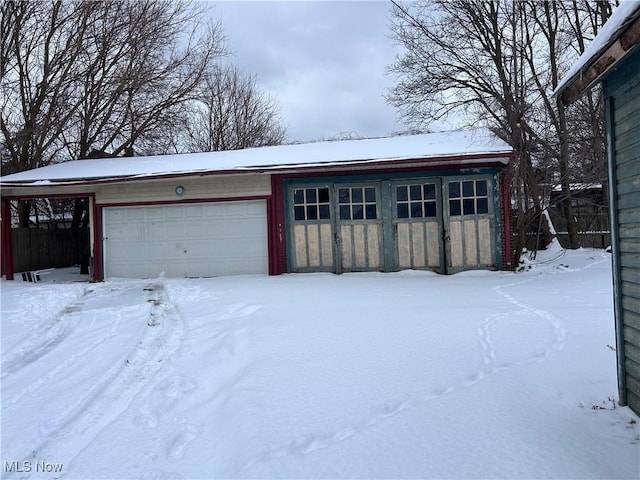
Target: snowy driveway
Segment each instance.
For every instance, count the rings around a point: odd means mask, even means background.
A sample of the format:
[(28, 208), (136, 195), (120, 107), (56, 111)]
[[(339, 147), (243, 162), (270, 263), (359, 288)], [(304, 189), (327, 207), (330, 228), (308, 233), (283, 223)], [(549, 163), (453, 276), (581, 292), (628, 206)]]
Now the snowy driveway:
[(183, 280), (113, 281), (96, 284), (32, 284), (2, 281), (2, 478), (354, 478), (638, 478), (640, 456), (637, 417), (626, 408), (613, 408), (616, 385), (609, 254), (600, 251), (580, 250), (522, 273), (472, 272), (446, 277), (428, 273), (257, 276)]

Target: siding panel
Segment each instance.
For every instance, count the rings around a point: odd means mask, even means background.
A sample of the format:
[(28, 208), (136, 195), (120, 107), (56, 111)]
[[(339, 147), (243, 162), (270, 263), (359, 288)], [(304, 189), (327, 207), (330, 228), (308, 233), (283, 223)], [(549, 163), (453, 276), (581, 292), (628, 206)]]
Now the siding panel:
[(640, 253), (640, 238), (624, 238), (626, 239), (621, 239), (619, 247), (620, 252), (631, 253)]
[(621, 195), (640, 190), (640, 177), (628, 177), (624, 179), (617, 179), (617, 191), (618, 195)]
[[(618, 195), (618, 209), (623, 210), (629, 208), (636, 208), (640, 203), (640, 191), (637, 190), (626, 194)], [(640, 165), (635, 165), (635, 169), (640, 169)], [(640, 171), (635, 174), (640, 176)]]
[(640, 300), (640, 284), (635, 283), (626, 281), (622, 285), (622, 295), (632, 297), (636, 299)]
[(628, 325), (624, 326), (623, 331), (625, 338), (625, 343), (630, 343), (636, 346), (640, 344), (640, 330), (639, 330)]
[[(627, 394), (630, 398), (632, 396), (634, 397), (634, 401), (638, 402), (636, 408), (640, 407), (640, 402), (637, 400), (640, 399), (640, 382), (638, 379), (639, 377), (629, 374), (628, 373), (626, 377), (627, 389)], [(628, 399), (629, 405), (633, 407), (632, 402), (629, 402), (629, 398)]]
[(622, 267), (621, 270), (621, 276), (625, 276), (624, 277), (626, 281), (630, 281), (636, 283), (640, 283), (640, 270), (636, 268), (632, 268)]
[[(172, 202), (193, 199), (210, 199), (255, 196), (265, 196), (271, 194), (271, 180), (269, 175), (252, 174), (234, 175), (177, 178), (158, 180), (133, 181), (101, 185), (96, 188), (96, 202), (100, 204), (109, 203), (113, 204), (143, 202)], [(178, 197), (175, 192), (175, 187), (181, 185), (187, 189), (184, 196)]]
[(636, 412), (640, 412), (640, 395), (635, 395), (632, 391), (628, 390), (627, 393), (627, 402), (630, 408), (634, 410)]
[(635, 345), (628, 343), (625, 346), (625, 353), (626, 358), (630, 359), (635, 362), (639, 364), (640, 364), (640, 348), (635, 346)]
[(620, 262), (621, 266), (626, 268), (629, 270), (637, 270), (640, 263), (640, 254), (632, 253), (620, 252)]
[(604, 82), (607, 104), (611, 107), (606, 111), (611, 114), (609, 127), (613, 142), (610, 154), (613, 191), (616, 201), (613, 205), (618, 224), (613, 226), (614, 232), (613, 238), (618, 241), (617, 247), (618, 255), (614, 263), (614, 280), (615, 284), (618, 334), (623, 336), (622, 351), (618, 359), (626, 373), (619, 381), (628, 404), (640, 414), (640, 364), (637, 360), (640, 349), (640, 49), (634, 49), (619, 65)]
[[(638, 332), (637, 336), (640, 336), (640, 314), (629, 310), (623, 310), (623, 313), (625, 316), (626, 323), (625, 326), (630, 328), (634, 328)], [(636, 336), (632, 331), (629, 335)], [(640, 349), (640, 344), (638, 344), (638, 345)]]
[[(636, 382), (640, 388), (640, 381), (636, 380), (640, 378), (640, 363), (635, 362), (635, 361), (627, 356), (626, 361), (626, 365), (627, 379), (631, 378), (632, 380)], [(635, 393), (640, 394), (640, 390), (636, 390)]]

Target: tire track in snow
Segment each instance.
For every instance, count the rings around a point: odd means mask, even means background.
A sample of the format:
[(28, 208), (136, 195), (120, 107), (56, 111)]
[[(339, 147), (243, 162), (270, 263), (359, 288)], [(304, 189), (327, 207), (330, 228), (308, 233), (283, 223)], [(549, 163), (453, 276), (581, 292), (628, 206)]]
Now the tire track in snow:
[(19, 371), (42, 357), (59, 345), (77, 326), (80, 320), (79, 313), (87, 296), (95, 291), (95, 287), (87, 287), (79, 299), (67, 306), (59, 312), (49, 321), (33, 330), (25, 340), (5, 355), (5, 360), (1, 362), (2, 379)]
[(123, 362), (112, 367), (97, 380), (78, 401), (73, 404), (63, 413), (40, 428), (35, 437), (26, 442), (23, 450), (33, 451), (24, 461), (34, 461), (34, 459), (55, 458), (57, 462), (69, 465), (74, 458), (83, 451), (100, 432), (119, 417), (129, 406), (143, 388), (152, 381), (157, 373), (180, 346), (184, 330), (184, 322), (173, 305), (169, 302), (163, 283), (157, 282), (146, 287), (147, 301), (152, 304), (145, 334)]
[[(552, 353), (561, 351), (566, 343), (566, 330), (560, 318), (548, 311), (522, 302), (504, 291), (503, 289), (531, 282), (541, 278), (536, 276), (518, 282), (501, 285), (491, 288), (495, 293), (501, 296), (509, 303), (518, 307), (517, 310), (492, 315), (486, 318), (478, 329), (478, 336), (481, 347), (484, 368), (457, 385), (451, 385), (434, 390), (429, 394), (381, 405), (371, 410), (369, 415), (357, 422), (336, 431), (326, 432), (315, 432), (295, 437), (279, 447), (255, 455), (246, 462), (241, 470), (241, 477), (246, 476), (251, 468), (258, 464), (292, 455), (303, 456), (319, 450), (331, 447), (361, 432), (403, 412), (429, 403), (452, 392), (478, 384), (490, 375), (504, 369), (515, 366), (523, 362), (499, 363), (497, 357), (498, 353), (493, 343), (492, 331), (498, 321), (507, 321), (515, 315), (524, 313), (541, 319), (553, 326), (554, 340), (544, 351), (528, 357), (525, 361), (531, 363), (546, 360)], [(604, 255), (602, 260), (591, 263), (579, 269), (562, 270), (563, 274), (587, 269), (608, 259)]]
[[(151, 436), (155, 439), (146, 448), (143, 455), (152, 461), (163, 456), (175, 461), (183, 457), (189, 445), (207, 430), (207, 425), (192, 418), (183, 412), (173, 410), (179, 401), (191, 395), (202, 387), (192, 376), (171, 369), (167, 369), (159, 374), (159, 381), (146, 386), (138, 398), (144, 399), (132, 410), (131, 422), (154, 430)], [(251, 357), (248, 338), (251, 330), (248, 325), (237, 320), (251, 315), (260, 310), (262, 306), (243, 303), (225, 305), (220, 308), (212, 308), (206, 328), (207, 342), (207, 353), (197, 353), (206, 357), (212, 375), (204, 389), (208, 391), (206, 398), (197, 401), (206, 403), (218, 416), (231, 401), (238, 385), (251, 369)], [(197, 301), (203, 296), (194, 294), (197, 290), (190, 287), (186, 290), (181, 286), (169, 283), (168, 292), (169, 298), (179, 298), (178, 304), (189, 304)], [(187, 337), (199, 334), (192, 332), (187, 332)], [(235, 412), (239, 407), (232, 407)]]
[(113, 324), (110, 332), (96, 341), (83, 348), (72, 355), (52, 369), (48, 371), (47, 376), (40, 376), (37, 381), (32, 382), (23, 390), (9, 399), (4, 399), (3, 403), (12, 405), (18, 403), (22, 398), (35, 392), (48, 381), (52, 380), (67, 369), (88, 356), (92, 352), (105, 343), (109, 341), (118, 334), (117, 329), (120, 319)]

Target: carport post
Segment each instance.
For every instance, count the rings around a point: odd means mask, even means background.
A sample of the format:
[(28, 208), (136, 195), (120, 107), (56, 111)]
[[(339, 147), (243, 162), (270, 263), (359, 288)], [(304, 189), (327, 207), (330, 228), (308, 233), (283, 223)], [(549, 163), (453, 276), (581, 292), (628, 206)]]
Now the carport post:
[(14, 280), (13, 263), (12, 231), (11, 225), (12, 221), (11, 214), (11, 204), (9, 199), (2, 199), (1, 211), (2, 225), (1, 231), (2, 245), (2, 259), (5, 270), (6, 278), (8, 280)]

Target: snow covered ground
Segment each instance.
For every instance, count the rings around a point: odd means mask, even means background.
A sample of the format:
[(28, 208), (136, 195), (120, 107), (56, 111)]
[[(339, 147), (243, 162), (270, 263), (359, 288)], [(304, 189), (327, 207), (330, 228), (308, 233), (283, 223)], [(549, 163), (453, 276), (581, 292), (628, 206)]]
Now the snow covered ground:
[(640, 465), (638, 418), (629, 409), (617, 406), (610, 255), (600, 250), (556, 251), (545, 252), (524, 273), (471, 272), (448, 276), (409, 271), (392, 274), (318, 274), (188, 279), (117, 280), (100, 283), (53, 283), (54, 276), (39, 284), (2, 281), (1, 461), (3, 478), (124, 479), (219, 478), (638, 478)]

